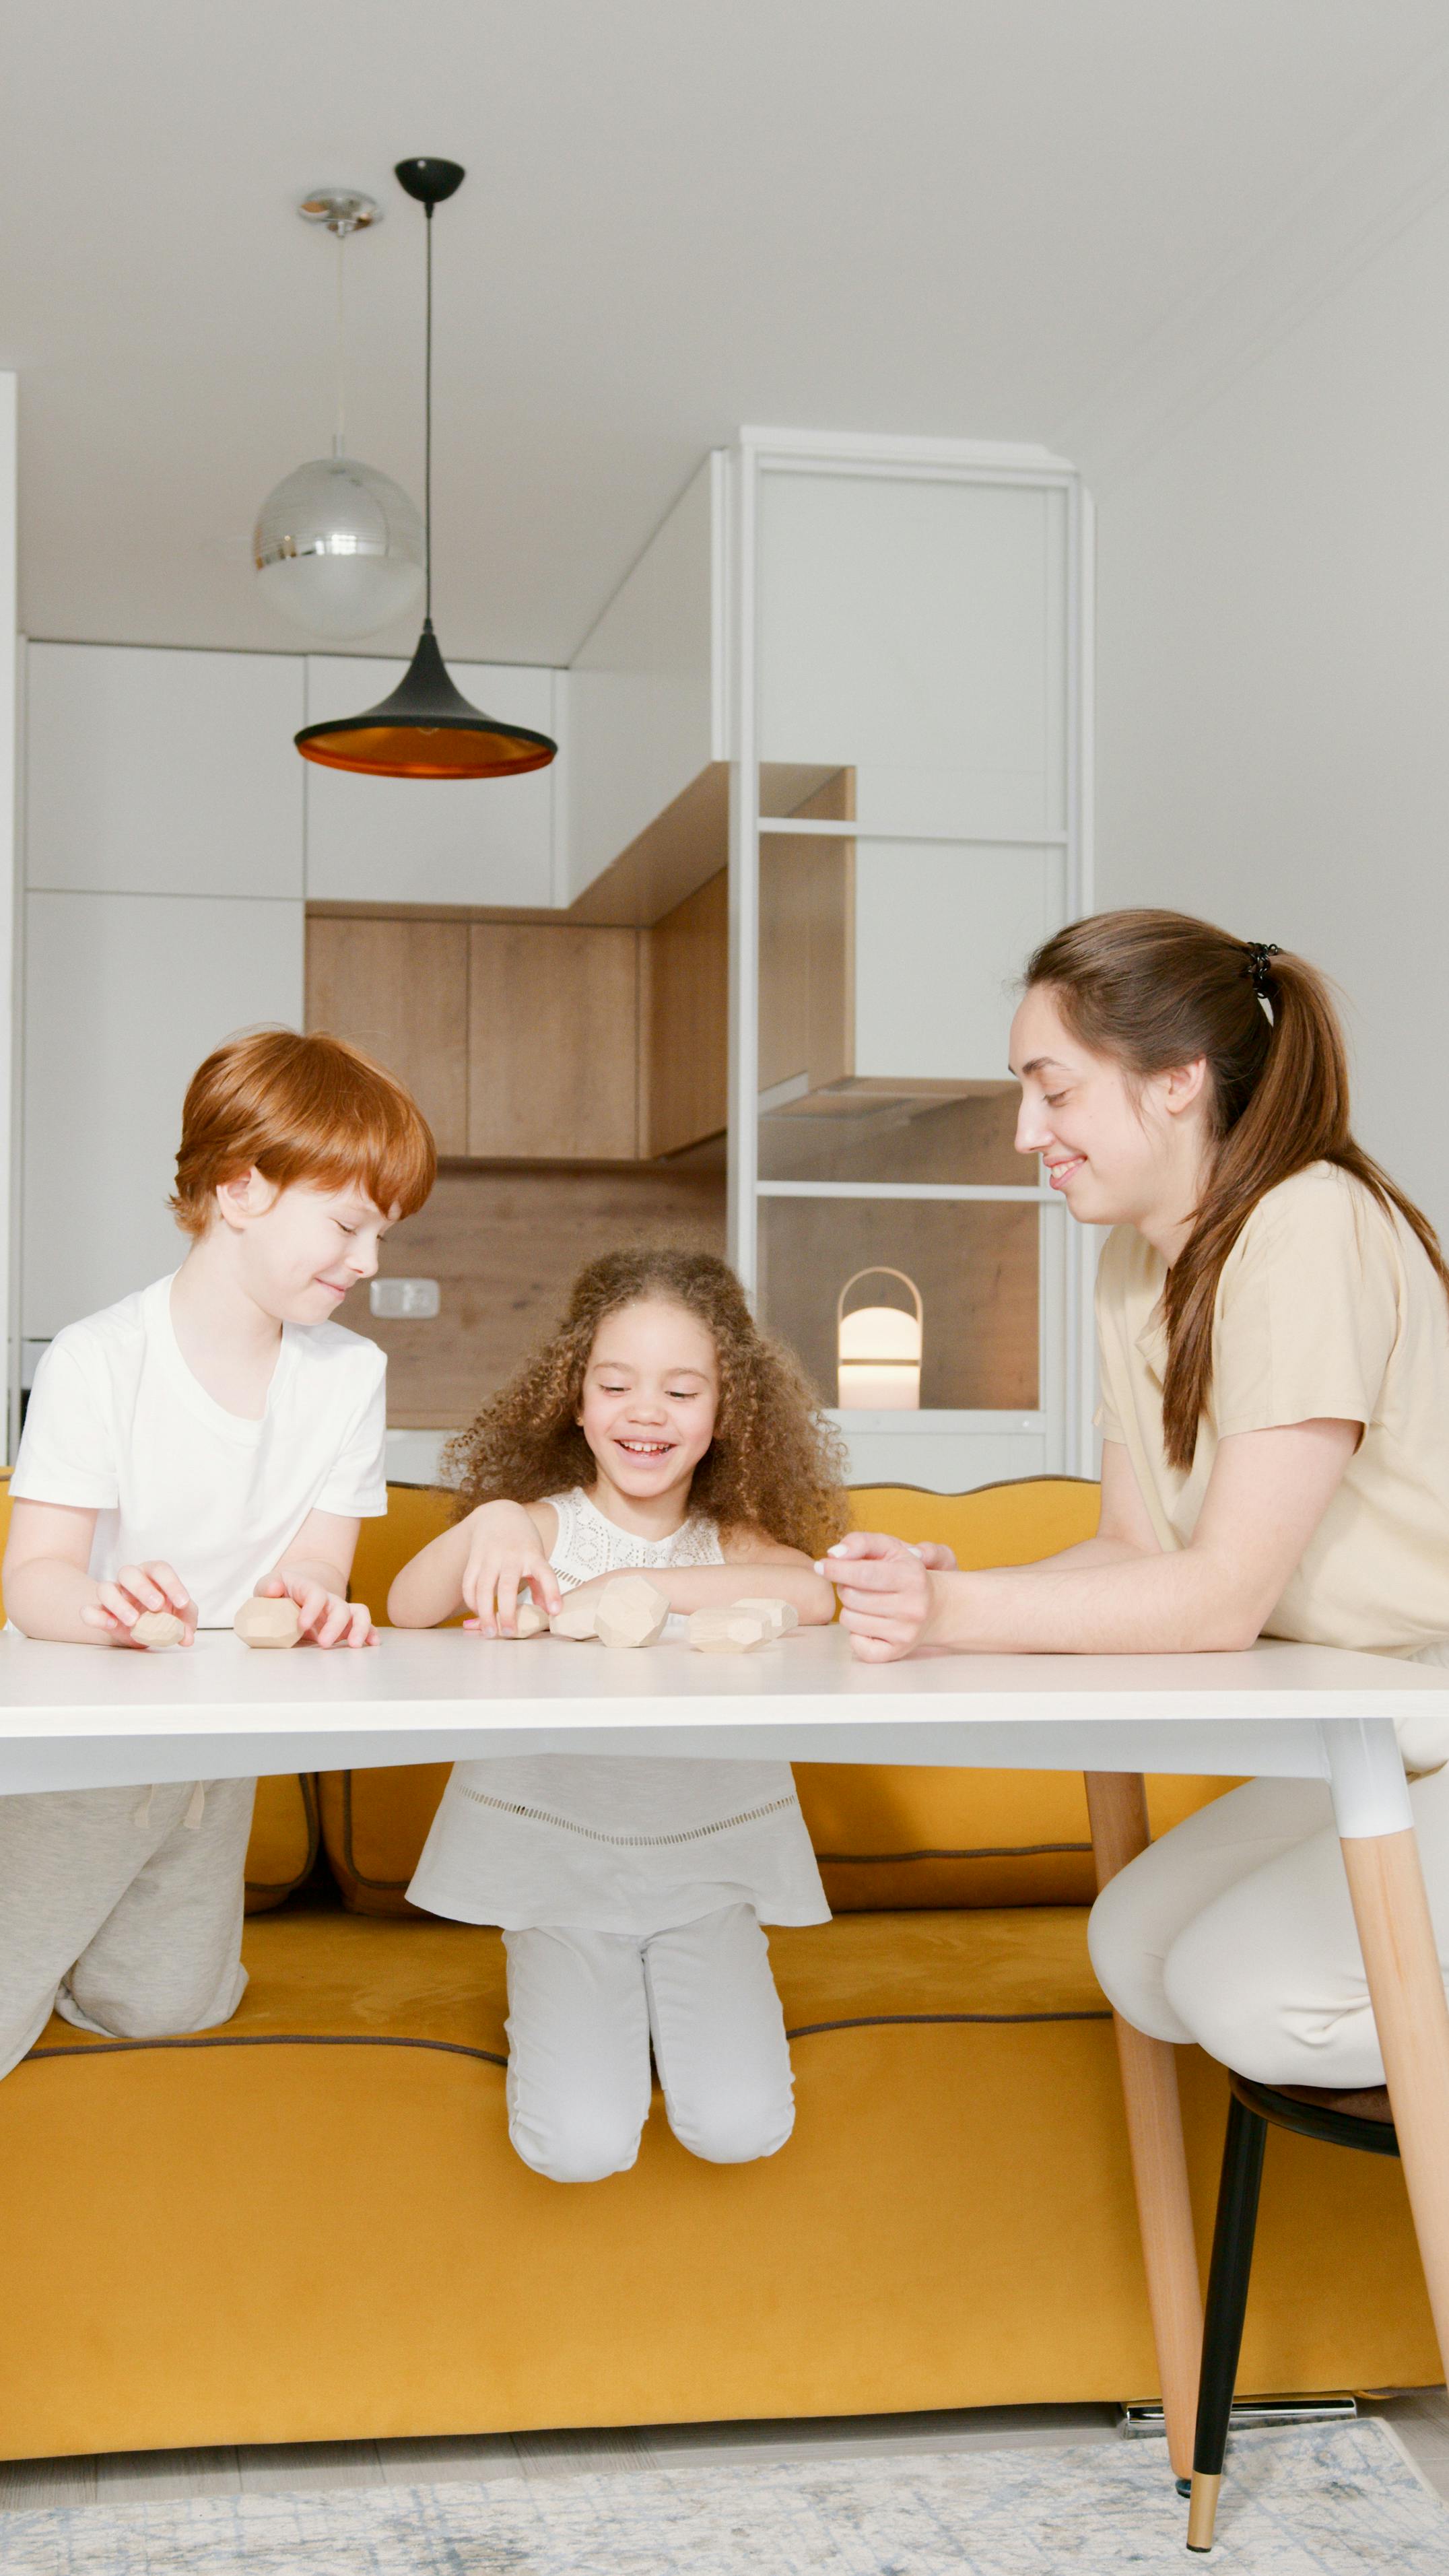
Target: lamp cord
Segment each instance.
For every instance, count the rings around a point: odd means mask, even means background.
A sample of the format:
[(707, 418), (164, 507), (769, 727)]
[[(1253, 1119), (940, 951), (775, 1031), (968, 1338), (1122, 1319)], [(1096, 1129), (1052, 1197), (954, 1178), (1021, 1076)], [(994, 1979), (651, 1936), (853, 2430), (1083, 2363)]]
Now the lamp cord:
[(333, 445), (334, 458), (339, 459), (345, 454), (345, 354), (343, 253), (345, 236), (339, 228), (336, 234), (337, 257), (336, 280), (336, 412)]
[(433, 203), (425, 205), (426, 225), (426, 344), (425, 369), (425, 621), (431, 625), (431, 511), (433, 335)]

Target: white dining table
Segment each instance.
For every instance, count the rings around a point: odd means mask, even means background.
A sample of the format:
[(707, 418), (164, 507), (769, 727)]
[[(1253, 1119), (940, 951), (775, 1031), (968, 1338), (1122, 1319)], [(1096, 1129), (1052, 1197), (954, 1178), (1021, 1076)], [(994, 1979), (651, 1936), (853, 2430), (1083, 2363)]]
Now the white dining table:
[[(839, 1627), (804, 1631), (746, 1655), (703, 1654), (669, 1641), (640, 1653), (546, 1636), (525, 1642), (485, 1641), (459, 1630), (384, 1630), (368, 1650), (251, 1651), (228, 1632), (201, 1632), (192, 1648), (142, 1654), (0, 1637), (0, 1794), (392, 1765), (531, 1752), (728, 1757), (1083, 1771), (1100, 1885), (1147, 1843), (1143, 1773), (1322, 1778), (1330, 1784), (1441, 2355), (1449, 2359), (1449, 2019), (1393, 1720), (1416, 1702), (1421, 1715), (1449, 1718), (1449, 1673), (1377, 1656), (1282, 1642), (1220, 1655), (1063, 1656), (924, 1653), (887, 1665), (858, 1663)], [(1173, 2468), (1190, 2474), (1201, 2332), (1200, 2291), (1172, 2049), (1118, 2020), (1117, 2036), (1152, 2322)]]

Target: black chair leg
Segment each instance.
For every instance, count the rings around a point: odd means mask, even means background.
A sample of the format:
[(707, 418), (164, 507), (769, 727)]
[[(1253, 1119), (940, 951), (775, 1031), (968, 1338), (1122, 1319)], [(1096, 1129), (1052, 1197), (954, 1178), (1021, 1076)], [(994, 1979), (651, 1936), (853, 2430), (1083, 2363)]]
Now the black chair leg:
[(1211, 2549), (1246, 2309), (1268, 2124), (1234, 2095), (1230, 2097), (1206, 2307), (1187, 2547), (1200, 2553)]

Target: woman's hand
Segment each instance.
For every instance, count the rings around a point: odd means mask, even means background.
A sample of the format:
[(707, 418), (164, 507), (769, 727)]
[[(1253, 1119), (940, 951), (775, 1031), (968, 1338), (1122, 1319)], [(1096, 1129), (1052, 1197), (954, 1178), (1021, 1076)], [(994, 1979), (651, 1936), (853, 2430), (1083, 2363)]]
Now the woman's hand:
[(929, 1542), (914, 1546), (883, 1533), (852, 1532), (834, 1545), (817, 1569), (835, 1583), (841, 1601), (841, 1623), (850, 1633), (853, 1653), (863, 1661), (897, 1660), (929, 1640), (929, 1628), (936, 1606), (933, 1574), (955, 1570), (955, 1557), (949, 1549)]
[(520, 1590), (526, 1583), (535, 1604), (551, 1617), (562, 1607), (562, 1592), (531, 1516), (522, 1506), (498, 1500), (478, 1507), (468, 1519), (469, 1547), (461, 1584), (462, 1601), (472, 1615), (464, 1624), (467, 1630), (485, 1637), (514, 1637)]
[(365, 1647), (378, 1642), (367, 1604), (348, 1601), (345, 1595), (310, 1574), (279, 1572), (255, 1585), (256, 1598), (290, 1598), (298, 1607), (301, 1638), (325, 1649), (336, 1646)]
[(943, 1543), (924, 1541), (910, 1544), (914, 1552), (929, 1572), (954, 1572), (959, 1570), (957, 1560), (951, 1548)]
[(125, 1647), (135, 1647), (131, 1632), (138, 1617), (145, 1612), (169, 1612), (181, 1621), (184, 1633), (180, 1642), (189, 1647), (193, 1642), (199, 1615), (183, 1581), (168, 1564), (160, 1561), (123, 1567), (114, 1578), (99, 1583), (95, 1600), (81, 1608), (82, 1623), (101, 1632), (106, 1641)]

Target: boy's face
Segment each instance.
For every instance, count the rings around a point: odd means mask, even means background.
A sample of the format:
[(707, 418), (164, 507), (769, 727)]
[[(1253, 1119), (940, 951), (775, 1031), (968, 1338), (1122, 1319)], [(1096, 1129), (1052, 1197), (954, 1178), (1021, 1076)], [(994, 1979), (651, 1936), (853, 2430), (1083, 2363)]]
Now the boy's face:
[(242, 1286), (260, 1307), (279, 1322), (313, 1324), (333, 1318), (350, 1288), (376, 1274), (380, 1241), (400, 1214), (396, 1206), (384, 1216), (357, 1184), (339, 1189), (298, 1182), (282, 1190), (255, 1171), (222, 1187), (216, 1194), (219, 1215)]

